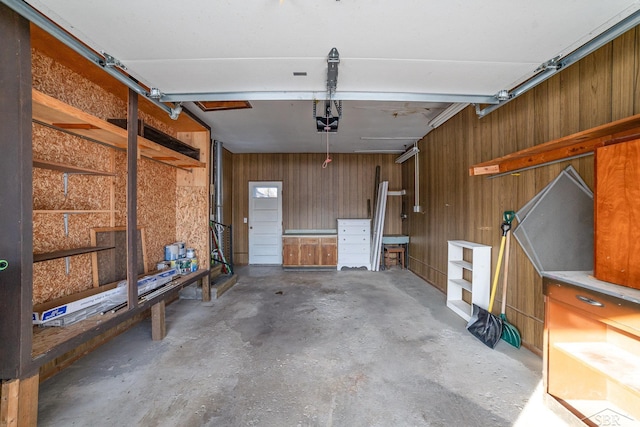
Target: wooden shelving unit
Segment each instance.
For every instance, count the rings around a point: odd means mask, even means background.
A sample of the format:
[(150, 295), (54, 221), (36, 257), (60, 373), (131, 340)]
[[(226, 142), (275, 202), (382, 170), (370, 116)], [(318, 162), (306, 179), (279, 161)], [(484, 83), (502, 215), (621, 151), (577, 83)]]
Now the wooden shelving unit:
[[(491, 247), (486, 245), (458, 240), (448, 241), (448, 265), (447, 298), (446, 303), (448, 307), (468, 322), (472, 314), (474, 304), (486, 309), (489, 302)], [(464, 301), (464, 291), (470, 294), (470, 302)], [(469, 254), (468, 258), (465, 254), (466, 249)]]
[(488, 161), (472, 165), (469, 169), (469, 175), (489, 175), (516, 171), (591, 153), (598, 147), (618, 142), (617, 139), (640, 138), (640, 114), (619, 120), (576, 133), (525, 149)]
[[(33, 120), (61, 130), (121, 149), (127, 149), (127, 130), (110, 123), (69, 105), (34, 89), (32, 93), (33, 109)], [(205, 168), (206, 164), (146, 139), (138, 135), (138, 151), (142, 156), (180, 168)]]

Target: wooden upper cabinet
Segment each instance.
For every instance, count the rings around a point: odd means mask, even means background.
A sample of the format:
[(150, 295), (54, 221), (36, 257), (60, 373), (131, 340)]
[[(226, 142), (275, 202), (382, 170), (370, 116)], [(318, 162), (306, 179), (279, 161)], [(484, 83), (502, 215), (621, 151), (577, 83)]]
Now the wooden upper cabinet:
[(596, 151), (595, 220), (595, 249), (594, 276), (600, 280), (630, 287), (640, 289), (640, 139), (599, 148)]

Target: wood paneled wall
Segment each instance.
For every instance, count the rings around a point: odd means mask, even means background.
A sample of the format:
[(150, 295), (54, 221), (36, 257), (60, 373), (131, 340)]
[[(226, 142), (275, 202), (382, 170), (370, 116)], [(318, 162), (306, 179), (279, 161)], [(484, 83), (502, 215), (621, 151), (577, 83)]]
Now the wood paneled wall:
[[(283, 229), (335, 229), (337, 218), (368, 218), (368, 199), (373, 207), (376, 166), (380, 165), (380, 181), (389, 180), (389, 190), (400, 190), (402, 182), (401, 177), (402, 170), (400, 165), (395, 164), (395, 155), (376, 155), (334, 154), (328, 167), (323, 169), (322, 164), (325, 159), (325, 154), (233, 154), (233, 197), (234, 259), (237, 264), (246, 264), (248, 260), (248, 229), (242, 218), (248, 217), (248, 181), (283, 181)], [(401, 197), (391, 195), (388, 200), (384, 234), (401, 234)]]
[[(447, 254), (447, 240), (460, 239), (493, 245), (493, 266), (496, 262), (501, 235), (500, 228), (503, 211), (519, 209), (571, 163), (593, 190), (593, 156), (543, 167), (497, 178), (471, 177), (467, 173), (470, 165), (481, 162), (579, 131), (632, 115), (640, 112), (640, 91), (638, 87), (640, 72), (640, 31), (634, 29), (533, 89), (483, 118), (479, 120), (471, 106), (420, 141), (420, 196), (424, 214), (409, 211), (404, 231), (411, 235), (410, 268), (442, 291), (446, 292)], [(541, 279), (515, 239), (513, 239), (506, 312), (508, 320), (520, 330), (524, 343), (535, 351), (542, 350), (544, 309)], [(407, 162), (402, 169), (408, 207), (413, 203), (413, 162)], [(569, 221), (573, 219), (560, 216), (549, 221)], [(499, 307), (501, 291), (499, 287), (496, 307)]]

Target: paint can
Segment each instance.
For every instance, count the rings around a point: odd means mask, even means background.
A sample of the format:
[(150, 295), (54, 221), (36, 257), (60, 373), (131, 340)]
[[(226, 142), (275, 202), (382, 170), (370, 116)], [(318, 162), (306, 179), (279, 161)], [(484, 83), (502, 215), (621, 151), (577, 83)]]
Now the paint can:
[(179, 248), (177, 244), (173, 244), (169, 245), (165, 245), (165, 260), (168, 261), (174, 260), (178, 259), (179, 252)]
[(195, 249), (193, 248), (187, 248), (186, 251), (186, 258), (194, 258), (196, 257), (195, 253)]
[(185, 258), (186, 254), (185, 246), (185, 242), (175, 242), (174, 244), (178, 246), (178, 258)]
[(187, 274), (190, 272), (190, 268), (191, 260), (186, 258), (185, 258), (178, 260), (179, 268), (181, 274)]

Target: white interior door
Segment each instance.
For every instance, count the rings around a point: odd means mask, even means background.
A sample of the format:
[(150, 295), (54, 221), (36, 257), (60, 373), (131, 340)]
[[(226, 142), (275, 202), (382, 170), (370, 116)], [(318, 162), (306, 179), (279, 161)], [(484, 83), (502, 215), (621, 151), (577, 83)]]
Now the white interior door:
[(282, 265), (282, 182), (249, 182), (249, 264)]

